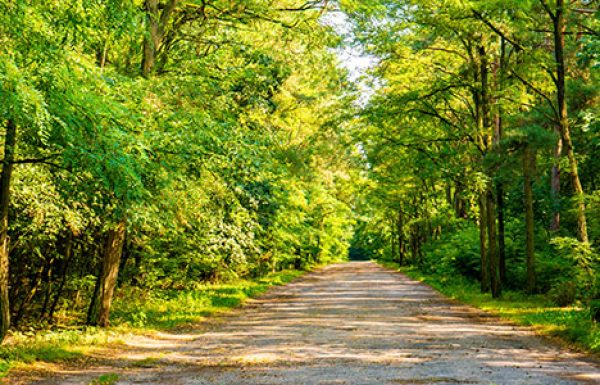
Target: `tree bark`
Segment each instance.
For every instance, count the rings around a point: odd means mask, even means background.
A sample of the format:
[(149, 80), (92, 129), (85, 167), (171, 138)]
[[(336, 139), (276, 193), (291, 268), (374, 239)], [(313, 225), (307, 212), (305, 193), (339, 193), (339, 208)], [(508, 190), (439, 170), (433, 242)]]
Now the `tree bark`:
[(47, 313), (47, 319), (52, 322), (54, 313), (67, 281), (69, 267), (73, 253), (73, 235), (71, 231), (68, 231), (68, 234), (65, 240), (65, 244), (64, 248), (60, 282), (53, 299), (49, 309)]
[[(496, 298), (501, 295), (501, 289), (499, 271), (499, 262), (497, 242), (496, 213), (493, 189), (494, 189), (493, 182), (490, 180), (483, 195), (483, 209), (486, 213), (485, 217), (488, 223), (482, 222), (483, 232), (487, 226), (487, 256), (486, 258), (487, 266), (484, 265), (482, 259), (482, 269), (487, 270), (489, 285), (493, 297)], [(491, 102), (489, 76), (489, 64), (485, 45), (485, 41), (482, 37), (482, 42), (478, 49), (480, 64), (480, 97), (479, 99), (481, 116), (478, 120), (479, 129), (482, 134), (486, 153), (490, 150), (490, 144), (493, 151), (497, 145), (497, 137), (491, 123)], [(489, 169), (485, 171), (491, 179), (493, 175), (493, 170)], [(482, 290), (485, 288), (482, 280)]]
[(160, 44), (159, 31), (159, 0), (145, 0), (146, 19), (147, 27), (146, 34), (144, 37), (143, 49), (142, 72), (143, 76), (149, 76), (154, 70), (156, 63), (156, 56)]
[(557, 107), (561, 136), (565, 149), (569, 164), (571, 181), (575, 195), (577, 208), (577, 234), (579, 241), (587, 243), (589, 241), (587, 231), (585, 198), (579, 176), (577, 161), (575, 157), (568, 119), (568, 111), (566, 97), (566, 64), (564, 55), (565, 43), (564, 37), (566, 29), (565, 15), (566, 5), (564, 0), (556, 0), (556, 9), (553, 15), (550, 11), (550, 16), (553, 22), (554, 48), (556, 68)]
[[(506, 249), (505, 244), (504, 197), (503, 184), (499, 180), (495, 185), (496, 189), (496, 196), (498, 227), (498, 265), (501, 284), (506, 281)], [(504, 83), (505, 41), (503, 37), (500, 38), (500, 52), (497, 58), (493, 73), (495, 81), (495, 89), (498, 94), (503, 91)], [(503, 112), (501, 104), (497, 103), (497, 97), (494, 100), (495, 105), (494, 128), (494, 150), (502, 156), (500, 144), (503, 138), (503, 120), (502, 118)]]
[(479, 198), (479, 224), (480, 246), (480, 274), (481, 292), (484, 293), (489, 291), (491, 286), (490, 282), (488, 257), (487, 248), (487, 236), (486, 232), (487, 228), (487, 210), (484, 193)]
[(142, 75), (146, 77), (149, 76), (156, 71), (158, 54), (160, 53), (165, 35), (167, 26), (178, 3), (178, 0), (170, 0), (165, 4), (160, 4), (159, 0), (146, 0), (145, 5), (147, 29), (143, 44)]
[(486, 194), (487, 219), (488, 241), (488, 258), (491, 289), (492, 297), (497, 298), (501, 296), (501, 287), (499, 271), (497, 240), (496, 225), (496, 212), (492, 186), (490, 186)]
[(501, 283), (506, 283), (506, 254), (505, 231), (505, 221), (504, 198), (504, 193), (502, 184), (498, 183), (496, 186), (497, 214), (498, 214), (498, 254), (499, 274)]
[(17, 327), (25, 314), (26, 310), (33, 300), (36, 295), (41, 284), (45, 266), (43, 266), (38, 269), (32, 282), (25, 295), (20, 303), (18, 308), (12, 320), (12, 326)]
[(525, 220), (526, 224), (526, 272), (527, 274), (526, 289), (528, 293), (533, 293), (536, 287), (535, 264), (534, 241), (534, 222), (533, 203), (532, 180), (533, 172), (535, 165), (535, 154), (528, 144), (524, 149), (523, 160), (524, 192)]
[(92, 303), (89, 314), (88, 321), (91, 325), (106, 327), (109, 325), (109, 317), (112, 299), (117, 280), (121, 256), (125, 240), (126, 226), (126, 220), (124, 216), (116, 227), (108, 231), (104, 252), (102, 270), (100, 277), (97, 297)]
[(404, 262), (405, 245), (403, 233), (403, 229), (404, 223), (403, 218), (403, 214), (401, 209), (399, 209), (398, 212), (397, 230), (398, 242), (398, 253), (399, 257), (398, 261), (400, 266), (403, 266)]
[(455, 186), (453, 199), (454, 201), (454, 209), (456, 218), (468, 219), (468, 215), (464, 198), (462, 197), (463, 187), (462, 183), (460, 181), (456, 181)]
[(390, 221), (390, 232), (391, 252), (391, 261), (395, 260), (396, 256), (396, 244), (397, 238), (395, 232), (395, 220), (392, 218)]
[(15, 151), (17, 132), (17, 128), (15, 124), (12, 120), (8, 120), (6, 126), (6, 131), (4, 147), (4, 155), (0, 180), (0, 342), (3, 340), (10, 326), (9, 278), (9, 239), (8, 235), (9, 219), (10, 191), (10, 186), (12, 174)]
[(550, 227), (551, 232), (560, 230), (560, 159), (562, 152), (563, 143), (560, 128), (557, 124), (555, 127), (555, 132), (558, 137), (554, 150), (554, 163), (551, 170), (551, 193), (552, 215)]

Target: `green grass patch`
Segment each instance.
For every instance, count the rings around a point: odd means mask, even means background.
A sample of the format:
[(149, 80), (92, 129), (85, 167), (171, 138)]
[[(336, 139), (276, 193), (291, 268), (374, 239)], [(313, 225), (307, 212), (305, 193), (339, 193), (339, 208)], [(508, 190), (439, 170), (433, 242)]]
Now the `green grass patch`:
[[(146, 291), (130, 288), (120, 289), (115, 295), (111, 317), (111, 327), (106, 329), (91, 327), (62, 328), (58, 327), (54, 330), (49, 330), (22, 332), (13, 332), (4, 345), (0, 347), (0, 377), (6, 376), (10, 369), (18, 365), (24, 367), (35, 362), (57, 362), (68, 361), (83, 357), (92, 348), (121, 342), (127, 334), (142, 334), (154, 331), (167, 331), (200, 323), (207, 317), (225, 312), (240, 305), (248, 299), (260, 295), (272, 286), (285, 284), (302, 275), (303, 271), (288, 270), (271, 274), (255, 280), (238, 280), (234, 282), (200, 285), (192, 290), (160, 290)], [(98, 379), (97, 384), (108, 384), (105, 379)]]
[(200, 285), (193, 290), (155, 290), (150, 292), (131, 289), (121, 291), (111, 314), (113, 324), (135, 328), (166, 330), (180, 327), (200, 322), (205, 318), (222, 312), (238, 306), (248, 299), (262, 294), (271, 286), (284, 284), (300, 276), (303, 272), (295, 271), (285, 271), (272, 274), (256, 280), (239, 280), (231, 283), (209, 284)]
[(413, 267), (405, 267), (399, 268), (397, 264), (389, 262), (378, 262), (387, 267), (398, 270), (412, 278), (423, 282), (434, 288), (444, 295), (455, 300), (477, 307), (490, 313), (512, 321), (518, 324), (533, 327), (539, 334), (559, 338), (573, 347), (596, 354), (600, 354), (600, 325), (592, 321), (588, 309), (576, 306), (558, 307), (551, 301), (543, 295), (528, 295), (522, 292), (510, 291), (504, 291), (502, 298), (494, 299), (489, 293), (482, 294), (478, 283), (457, 275), (451, 277), (424, 273)]
[(114, 385), (119, 380), (119, 376), (115, 374), (104, 374), (106, 375), (101, 375), (96, 379), (89, 383), (88, 385)]
[(0, 347), (0, 377), (6, 376), (9, 370), (17, 365), (26, 366), (36, 362), (59, 362), (81, 358), (89, 348), (109, 342), (111, 338), (112, 332), (91, 327), (86, 327), (75, 330), (60, 330), (40, 332), (12, 332), (6, 343)]

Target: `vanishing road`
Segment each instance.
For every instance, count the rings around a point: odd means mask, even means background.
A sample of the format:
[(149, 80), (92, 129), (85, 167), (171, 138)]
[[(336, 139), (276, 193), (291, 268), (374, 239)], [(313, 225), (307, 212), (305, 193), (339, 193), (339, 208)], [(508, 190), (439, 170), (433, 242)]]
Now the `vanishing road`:
[(16, 377), (7, 380), (12, 384), (88, 384), (103, 373), (115, 373), (119, 378), (115, 384), (216, 385), (335, 385), (420, 384), (541, 385), (600, 384), (600, 367), (591, 360), (553, 345), (533, 335), (529, 330), (504, 323), (477, 310), (448, 301), (427, 286), (370, 262), (353, 262), (329, 266), (283, 287), (274, 288), (265, 295), (200, 331), (186, 334), (161, 334), (155, 337), (134, 337), (123, 350), (110, 350), (100, 367), (67, 368), (35, 378)]

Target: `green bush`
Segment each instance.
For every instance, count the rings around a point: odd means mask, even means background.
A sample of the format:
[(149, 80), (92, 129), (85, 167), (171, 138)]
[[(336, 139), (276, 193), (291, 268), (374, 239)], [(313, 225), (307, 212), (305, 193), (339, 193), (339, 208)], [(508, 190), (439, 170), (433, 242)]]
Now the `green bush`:
[(554, 282), (553, 287), (559, 289), (568, 287), (569, 285), (573, 286), (574, 296), (578, 299), (585, 301), (592, 299), (595, 295), (598, 263), (598, 255), (588, 243), (583, 243), (573, 238), (567, 237), (557, 237), (552, 239), (550, 243), (554, 247), (555, 252), (551, 258), (555, 261), (556, 267), (552, 273)]
[(600, 299), (595, 299), (590, 301), (590, 315), (592, 320), (597, 323), (600, 322)]
[(437, 241), (428, 243), (424, 249), (424, 264), (429, 272), (441, 275), (447, 275), (451, 276), (457, 274), (474, 279), (478, 279), (480, 274), (479, 236), (477, 228), (473, 226), (468, 226), (456, 232), (447, 234), (443, 236)]
[(563, 307), (571, 305), (576, 301), (577, 297), (577, 285), (572, 282), (560, 282), (552, 287), (548, 293), (549, 298), (558, 306)]

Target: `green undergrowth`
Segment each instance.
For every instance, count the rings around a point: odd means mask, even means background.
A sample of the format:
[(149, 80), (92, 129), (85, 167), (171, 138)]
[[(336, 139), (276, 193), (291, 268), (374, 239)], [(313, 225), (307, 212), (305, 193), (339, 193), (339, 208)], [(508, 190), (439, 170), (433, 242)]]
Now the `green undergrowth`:
[(116, 295), (111, 316), (112, 326), (105, 329), (93, 327), (72, 327), (58, 326), (53, 330), (36, 330), (13, 332), (4, 345), (0, 347), (0, 377), (5, 377), (11, 368), (18, 366), (26, 368), (36, 362), (57, 362), (83, 360), (89, 351), (98, 347), (122, 343), (128, 334), (145, 334), (157, 331), (172, 331), (202, 322), (205, 318), (231, 310), (250, 298), (263, 294), (269, 287), (287, 283), (303, 274), (303, 271), (287, 270), (267, 275), (261, 278), (250, 280), (241, 279), (234, 282), (198, 285), (194, 290), (158, 290), (146, 291), (129, 288), (120, 289)]
[(528, 295), (524, 293), (515, 291), (505, 291), (500, 299), (493, 299), (489, 293), (482, 294), (479, 287), (479, 283), (458, 275), (451, 276), (453, 277), (424, 273), (413, 267), (400, 267), (396, 264), (391, 262), (379, 262), (384, 266), (401, 271), (410, 277), (423, 282), (434, 288), (444, 295), (457, 301), (471, 305), (521, 325), (533, 327), (538, 334), (547, 336), (556, 337), (570, 346), (589, 353), (600, 354), (600, 325), (592, 321), (588, 310), (580, 306), (558, 307), (548, 298), (542, 295)]

